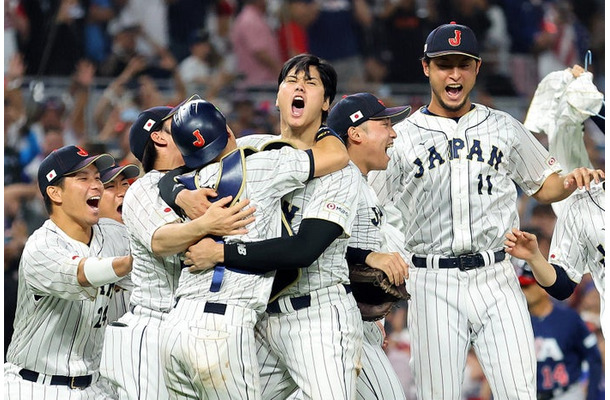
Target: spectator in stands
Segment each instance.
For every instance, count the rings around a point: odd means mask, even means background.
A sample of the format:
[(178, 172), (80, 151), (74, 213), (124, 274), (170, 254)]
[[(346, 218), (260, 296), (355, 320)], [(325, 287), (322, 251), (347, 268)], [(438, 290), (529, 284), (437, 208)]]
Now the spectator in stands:
[(207, 25), (207, 21), (210, 8), (215, 1), (189, 0), (173, 0), (168, 2), (168, 23), (170, 48), (174, 56), (179, 62), (189, 56), (190, 41), (194, 32), (199, 31)]
[(357, 84), (364, 82), (364, 68), (361, 43), (362, 28), (369, 28), (373, 21), (371, 12), (365, 0), (338, 0), (332, 1), (310, 0), (293, 0), (302, 3), (308, 7), (307, 13), (316, 17), (307, 28), (309, 47), (312, 54), (327, 60), (331, 63), (337, 72), (339, 84)]
[(277, 37), (271, 26), (267, 22), (266, 18), (267, 0), (246, 0), (244, 6), (235, 19), (231, 33), (231, 40), (236, 59), (237, 72), (243, 75), (243, 86), (248, 87), (266, 85), (274, 85), (282, 65), (281, 57)]
[(211, 100), (214, 99), (225, 85), (232, 81), (233, 77), (225, 68), (223, 60), (214, 48), (210, 40), (209, 34), (204, 30), (198, 30), (193, 32), (189, 40), (189, 45), (190, 55), (181, 62), (178, 67), (180, 76), (186, 88), (187, 93), (199, 93), (203, 98)]
[(85, 56), (99, 65), (103, 62), (110, 53), (112, 40), (107, 30), (107, 25), (116, 15), (121, 8), (120, 2), (111, 0), (90, 0), (86, 13), (86, 21), (84, 29), (85, 38)]

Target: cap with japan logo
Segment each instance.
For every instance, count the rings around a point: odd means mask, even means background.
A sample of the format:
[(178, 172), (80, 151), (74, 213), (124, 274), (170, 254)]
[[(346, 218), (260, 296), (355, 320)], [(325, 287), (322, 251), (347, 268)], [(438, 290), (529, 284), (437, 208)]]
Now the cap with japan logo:
[(481, 60), (479, 52), (478, 42), (474, 33), (470, 28), (452, 21), (451, 23), (442, 25), (434, 29), (427, 37), (424, 47), (424, 57), (433, 58), (453, 54), (465, 55), (473, 58), (477, 60)]
[(91, 155), (85, 150), (78, 146), (70, 145), (52, 151), (41, 163), (38, 170), (38, 182), (39, 188), (43, 196), (46, 196), (46, 187), (55, 185), (62, 177), (73, 174), (80, 171), (93, 164), (97, 167), (98, 171), (104, 170), (113, 165), (115, 161), (113, 157), (109, 154)]

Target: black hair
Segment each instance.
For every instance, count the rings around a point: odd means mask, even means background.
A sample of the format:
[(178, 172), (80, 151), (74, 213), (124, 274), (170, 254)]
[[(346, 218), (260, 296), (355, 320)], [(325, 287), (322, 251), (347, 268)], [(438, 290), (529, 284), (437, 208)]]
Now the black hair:
[(144, 172), (147, 173), (153, 170), (155, 162), (158, 156), (157, 150), (154, 141), (150, 138), (145, 145), (141, 161)]
[[(309, 67), (316, 67), (318, 71), (324, 87), (324, 97), (329, 99), (329, 104), (333, 104), (337, 89), (337, 74), (333, 66), (326, 61), (312, 54), (303, 53), (295, 56), (285, 62), (278, 77), (278, 88), (291, 70), (295, 68), (295, 72), (304, 72), (306, 77), (310, 78), (309, 71)], [(328, 115), (328, 111), (322, 111), (322, 121), (325, 122)]]

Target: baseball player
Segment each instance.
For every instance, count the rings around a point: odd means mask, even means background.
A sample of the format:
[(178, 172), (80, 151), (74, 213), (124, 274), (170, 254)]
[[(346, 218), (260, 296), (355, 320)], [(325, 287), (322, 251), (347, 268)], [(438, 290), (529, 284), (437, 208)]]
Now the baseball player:
[[(581, 399), (596, 400), (600, 398), (599, 384), (601, 377), (602, 363), (596, 335), (590, 331), (576, 311), (560, 303), (554, 304), (547, 293), (537, 284), (529, 265), (521, 261), (522, 265), (518, 269), (519, 282), (526, 298), (531, 317), (536, 346), (537, 370), (537, 400), (577, 400)], [(582, 386), (583, 370), (583, 365), (585, 361), (588, 366), (588, 372), (586, 389)]]
[[(404, 284), (404, 279), (408, 274), (408, 267), (399, 252), (389, 252), (385, 236), (388, 228), (385, 213), (372, 189), (367, 183), (366, 177), (370, 171), (386, 169), (389, 161), (387, 151), (393, 144), (396, 134), (392, 128), (393, 124), (403, 120), (409, 114), (410, 106), (386, 108), (380, 100), (370, 93), (359, 93), (342, 98), (331, 110), (327, 122), (329, 127), (339, 134), (346, 143), (350, 158), (362, 172), (360, 187), (361, 195), (346, 254), (348, 262), (355, 264), (365, 264), (384, 271), (394, 284)], [(376, 322), (365, 320), (361, 363), (362, 367), (357, 383), (357, 399), (406, 399), (400, 380), (382, 348), (384, 334)]]
[[(253, 326), (265, 310), (272, 289), (275, 263), (258, 265), (258, 271), (249, 273), (241, 269), (232, 268), (231, 251), (227, 251), (222, 267), (196, 274), (183, 270), (175, 293), (177, 304), (162, 325), (162, 364), (171, 398), (216, 399), (260, 398), (261, 394)], [(305, 151), (286, 146), (278, 150), (260, 151), (246, 156), (246, 149), (239, 149), (222, 113), (209, 102), (197, 100), (186, 103), (172, 118), (172, 135), (189, 168), (202, 168), (191, 174), (197, 187), (213, 187), (222, 192), (227, 184), (235, 189), (235, 193), (248, 198), (257, 210), (257, 218), (244, 236), (225, 238), (239, 252), (246, 250), (244, 243), (281, 236), (281, 217), (280, 200), (283, 195), (303, 186), (312, 177), (335, 171), (347, 165), (348, 156), (343, 142), (327, 129), (321, 133), (315, 146), (310, 150)], [(190, 247), (186, 253), (185, 265), (196, 263), (198, 247), (206, 248), (211, 245), (203, 241)]]
[[(281, 203), (284, 218), (295, 236), (244, 244), (241, 252), (233, 251), (231, 259), (235, 266), (244, 269), (265, 265), (279, 267), (301, 265), (300, 278), (282, 270), (277, 271), (270, 301), (266, 313), (256, 327), (257, 354), (261, 369), (262, 399), (285, 398), (299, 387), (306, 399), (351, 399), (355, 397), (356, 376), (360, 368), (360, 355), (362, 343), (362, 321), (349, 284), (347, 263), (344, 256), (357, 204), (360, 173), (351, 162), (346, 168), (310, 181), (304, 187), (284, 196)], [(336, 73), (330, 64), (313, 55), (301, 54), (286, 61), (278, 78), (278, 91), (276, 104), (280, 111), (281, 139), (290, 140), (297, 148), (306, 149), (313, 147), (319, 129), (325, 119), (336, 92)], [(248, 135), (237, 142), (241, 145), (252, 145), (258, 149), (266, 142), (277, 140), (276, 135)], [(220, 246), (221, 255), (218, 261), (225, 261), (224, 255), (231, 251)], [(297, 247), (300, 242), (307, 245)]]
[(38, 171), (38, 184), (50, 218), (28, 239), (20, 262), (18, 296), (14, 333), (7, 352), (4, 377), (5, 399), (90, 399), (113, 398), (114, 394), (99, 379), (99, 367), (104, 333), (107, 322), (108, 304), (114, 292), (114, 284), (131, 270), (132, 260), (129, 255), (128, 240), (120, 225), (112, 220), (99, 218), (99, 204), (103, 189), (99, 172), (115, 162), (109, 154), (90, 156), (82, 147), (66, 146), (54, 151), (43, 160)]
[(180, 217), (160, 198), (157, 183), (166, 172), (182, 165), (184, 161), (171, 136), (171, 115), (176, 111), (168, 107), (153, 107), (142, 112), (130, 129), (130, 147), (132, 152), (141, 163), (146, 174), (134, 182), (125, 195), (122, 216), (129, 233), (129, 243), (134, 262), (134, 266), (131, 276), (134, 286), (130, 300), (130, 311), (117, 321), (110, 324), (105, 337), (100, 372), (117, 387), (120, 399), (168, 399), (168, 393), (163, 381), (160, 363), (158, 327), (174, 304), (173, 294), (177, 284), (181, 265), (179, 254), (206, 234), (238, 234), (246, 231), (242, 228), (252, 220), (251, 214), (253, 210), (240, 212), (241, 208), (248, 204), (247, 199), (238, 205), (224, 209), (230, 198), (221, 199), (202, 216), (188, 223), (180, 223)]
[(593, 280), (601, 298), (601, 316), (603, 321), (605, 306), (605, 218), (605, 181), (598, 185), (591, 185), (591, 190), (578, 190), (563, 202), (564, 206), (555, 226), (550, 248), (549, 261), (544, 258), (539, 249), (537, 240), (535, 235), (514, 228), (506, 236), (506, 252), (515, 257), (525, 260), (531, 267), (534, 275), (539, 284), (550, 294), (557, 299), (562, 300), (570, 296), (585, 273), (591, 273)]
[[(125, 193), (129, 186), (129, 179), (133, 179), (138, 177), (140, 173), (139, 167), (134, 164), (128, 164), (124, 166), (114, 165), (100, 172), (100, 178), (104, 186), (104, 190), (99, 204), (100, 214), (100, 218), (109, 218), (114, 220), (124, 226), (122, 218), (122, 206)], [(114, 288), (115, 292), (109, 304), (107, 315), (107, 319), (109, 323), (114, 322), (128, 311), (129, 301), (132, 285), (128, 274), (126, 277), (116, 283)], [(123, 228), (126, 236), (127, 236), (126, 228)]]
[(473, 102), (470, 98), (481, 64), (476, 36), (469, 27), (453, 23), (438, 26), (427, 36), (422, 61), (423, 72), (430, 79), (431, 102), (394, 127), (397, 134), (387, 171), (370, 172), (369, 180), (389, 214), (400, 217), (387, 219), (404, 233), (410, 268), (407, 290), (411, 295), (407, 324), (412, 337), (412, 366), (419, 399), (456, 399), (460, 397), (467, 351), (471, 343), (489, 382), (494, 398), (523, 400), (536, 398), (533, 336), (524, 298), (518, 284), (514, 270), (503, 249), (503, 235), (518, 224), (516, 184), (528, 195), (543, 203), (565, 199), (578, 187), (587, 186), (603, 177), (603, 171), (579, 168), (565, 176), (559, 176), (560, 167), (556, 161), (523, 125), (507, 114)]

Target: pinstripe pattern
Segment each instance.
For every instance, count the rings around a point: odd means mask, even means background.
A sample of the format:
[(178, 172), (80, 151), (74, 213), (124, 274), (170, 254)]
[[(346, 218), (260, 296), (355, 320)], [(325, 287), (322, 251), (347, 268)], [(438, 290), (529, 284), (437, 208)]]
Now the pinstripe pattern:
[[(537, 191), (548, 175), (559, 169), (559, 165), (525, 128), (508, 114), (476, 104), (475, 108), (457, 122), (452, 119), (423, 114), (420, 110), (394, 127), (398, 136), (394, 142), (387, 171), (371, 171), (368, 179), (385, 207), (393, 203), (405, 217), (397, 226), (405, 233), (407, 251), (420, 255), (435, 254), (447, 256), (503, 248), (503, 236), (510, 228), (519, 224), (516, 205), (517, 192), (513, 180), (529, 195)], [(464, 144), (457, 157), (451, 159), (449, 139), (454, 147)], [(497, 166), (492, 154), (494, 147), (502, 160)], [(489, 195), (487, 175), (492, 187)], [(479, 194), (479, 182), (483, 185)]]
[(382, 349), (383, 337), (379, 327), (373, 322), (364, 321), (363, 326), (364, 336), (361, 361), (362, 365), (362, 371), (358, 377), (357, 386), (357, 399), (361, 400), (388, 399), (393, 399), (397, 400), (406, 398), (400, 381), (386, 354)]
[(253, 400), (260, 398), (260, 384), (257, 373), (258, 369), (254, 341), (254, 326), (257, 316), (255, 311), (247, 308), (228, 306), (224, 315), (204, 312), (205, 301), (180, 299), (175, 309), (171, 311), (168, 319), (162, 326), (163, 348), (161, 360), (165, 370), (165, 376), (171, 399), (245, 399)]
[[(372, 399), (390, 399), (397, 400), (406, 398), (400, 382), (394, 370), (382, 348), (383, 338), (382, 333), (374, 322), (363, 322), (364, 336), (362, 351), (362, 368), (357, 381), (357, 399), (367, 400)], [(379, 252), (388, 246), (384, 243), (388, 229), (385, 219), (385, 213), (380, 205), (374, 190), (366, 183), (366, 177), (361, 175), (359, 180), (360, 194), (356, 217), (348, 243), (351, 247)], [(381, 231), (384, 226), (386, 231)]]
[[(418, 398), (425, 399), (459, 399), (464, 371), (463, 367), (471, 341), (496, 398), (507, 399), (535, 399), (535, 363), (532, 328), (524, 298), (520, 290), (512, 264), (507, 260), (497, 264), (468, 271), (453, 269), (438, 270), (413, 268), (406, 286), (412, 297), (409, 304), (408, 319), (412, 341), (412, 363)], [(434, 292), (434, 298), (428, 295)]]
[(152, 252), (152, 236), (159, 227), (179, 220), (178, 216), (160, 197), (157, 185), (162, 175), (160, 171), (153, 170), (134, 182), (127, 191), (123, 203), (123, 220), (129, 232), (129, 240), (133, 263), (131, 278), (134, 286), (130, 299), (131, 305), (137, 306), (134, 313), (128, 312), (117, 321), (125, 326), (109, 326), (104, 342), (101, 370), (102, 375), (115, 385), (121, 399), (167, 399), (168, 395), (163, 380), (160, 364), (160, 349), (159, 324), (174, 303), (174, 292), (178, 282), (180, 267), (179, 256), (159, 257)]
[[(6, 356), (7, 362), (41, 373), (51, 375), (77, 376), (88, 375), (98, 371), (105, 327), (107, 322), (106, 315), (108, 304), (114, 292), (113, 285), (105, 285), (99, 288), (83, 287), (78, 284), (76, 273), (80, 257), (108, 257), (128, 254), (127, 235), (123, 226), (109, 219), (100, 219), (99, 223), (94, 226), (90, 245), (71, 239), (50, 220), (32, 234), (26, 243), (20, 264), (18, 294), (14, 334)], [(26, 383), (19, 376), (16, 386), (32, 387), (43, 386)], [(31, 388), (39, 393), (38, 389)]]
[[(320, 178), (313, 179), (303, 188), (286, 195), (282, 200), (282, 207), (293, 230), (297, 233), (302, 219), (309, 218), (324, 219), (338, 224), (344, 229), (345, 235), (335, 240), (313, 264), (302, 270), (302, 278), (277, 300), (285, 306), (293, 295), (312, 294), (312, 306), (295, 312), (285, 312), (265, 318), (257, 326), (257, 354), (261, 368), (262, 399), (285, 399), (299, 385), (305, 399), (351, 399), (355, 392), (355, 372), (360, 369), (360, 358), (362, 334), (360, 314), (352, 295), (346, 296), (341, 283), (348, 283), (348, 271), (345, 255), (348, 239), (358, 203), (360, 172), (352, 162), (346, 168)], [(265, 143), (279, 138), (271, 135), (251, 135), (240, 141), (241, 145), (261, 146)], [(313, 305), (316, 294), (327, 296), (328, 301)]]
[[(352, 295), (346, 296), (342, 284), (312, 292), (311, 306), (297, 311), (266, 315), (258, 326), (256, 339), (259, 343), (257, 354), (259, 362), (262, 366), (261, 379), (263, 390), (263, 399), (283, 399), (295, 383), (302, 392), (302, 399), (352, 399), (355, 395), (357, 372), (360, 368), (362, 337), (362, 323), (361, 316)], [(287, 391), (280, 394), (280, 389)]]
[(508, 114), (476, 104), (474, 109), (457, 120), (429, 115), (420, 110), (393, 128), (397, 133), (388, 170), (370, 172), (369, 180), (389, 214), (388, 220), (404, 233), (406, 252), (433, 260), (429, 269), (411, 268), (407, 288), (412, 297), (409, 306), (408, 324), (412, 339), (412, 366), (419, 399), (458, 399), (460, 395), (467, 351), (472, 343), (492, 388), (495, 399), (535, 399), (535, 364), (532, 329), (524, 299), (509, 260), (494, 265), (487, 261), (484, 267), (468, 271), (456, 269), (438, 269), (438, 258), (470, 253), (488, 253), (503, 248), (504, 233), (519, 225), (516, 203), (517, 195), (515, 183), (528, 195), (534, 194), (550, 174), (560, 170), (560, 166), (524, 127)]
[(344, 230), (344, 235), (333, 242), (312, 265), (302, 270), (302, 275), (299, 281), (284, 293), (289, 296), (305, 294), (318, 289), (335, 285), (341, 283), (349, 283), (347, 263), (345, 257), (349, 235), (355, 218), (360, 189), (360, 173), (356, 166), (351, 161), (348, 166), (341, 170), (319, 178), (314, 179), (308, 183), (304, 189), (297, 190), (283, 198), (285, 208), (295, 212), (294, 216), (289, 222), (296, 233), (302, 220), (310, 218), (326, 220), (340, 225)]
[(160, 171), (153, 170), (134, 182), (126, 192), (123, 205), (123, 219), (130, 235), (130, 245), (133, 258), (132, 279), (134, 287), (130, 301), (135, 305), (141, 305), (153, 310), (168, 311), (173, 305), (173, 294), (177, 285), (180, 269), (180, 261), (177, 255), (166, 257), (159, 257), (153, 254), (151, 246), (153, 233), (160, 227), (166, 224), (178, 221), (180, 217), (160, 198), (157, 184), (163, 175)]
[[(185, 269), (181, 273), (176, 295), (179, 300), (178, 305), (169, 313), (170, 317), (163, 325), (162, 363), (171, 398), (180, 399), (261, 399), (260, 386), (254, 340), (254, 328), (257, 316), (264, 312), (269, 298), (275, 272), (260, 275), (243, 274), (225, 270), (220, 291), (210, 292), (213, 270), (194, 274)], [(248, 226), (249, 232), (238, 237), (225, 237), (226, 242), (251, 242), (281, 236), (281, 217), (280, 200), (283, 195), (303, 186), (310, 174), (310, 157), (303, 151), (285, 147), (281, 149), (256, 153), (246, 157), (246, 178), (242, 198), (248, 198), (256, 209), (256, 220)], [(196, 181), (200, 187), (213, 187), (218, 179), (219, 163), (209, 165), (198, 171)], [(222, 315), (203, 312), (206, 301), (228, 305), (226, 313)]]
[(602, 317), (605, 313), (605, 229), (605, 188), (601, 185), (592, 184), (590, 192), (582, 190), (576, 192), (562, 203), (562, 212), (558, 218), (553, 235), (550, 251), (549, 262), (560, 266), (565, 269), (570, 279), (576, 282), (580, 282), (584, 273), (590, 272), (601, 297)]

